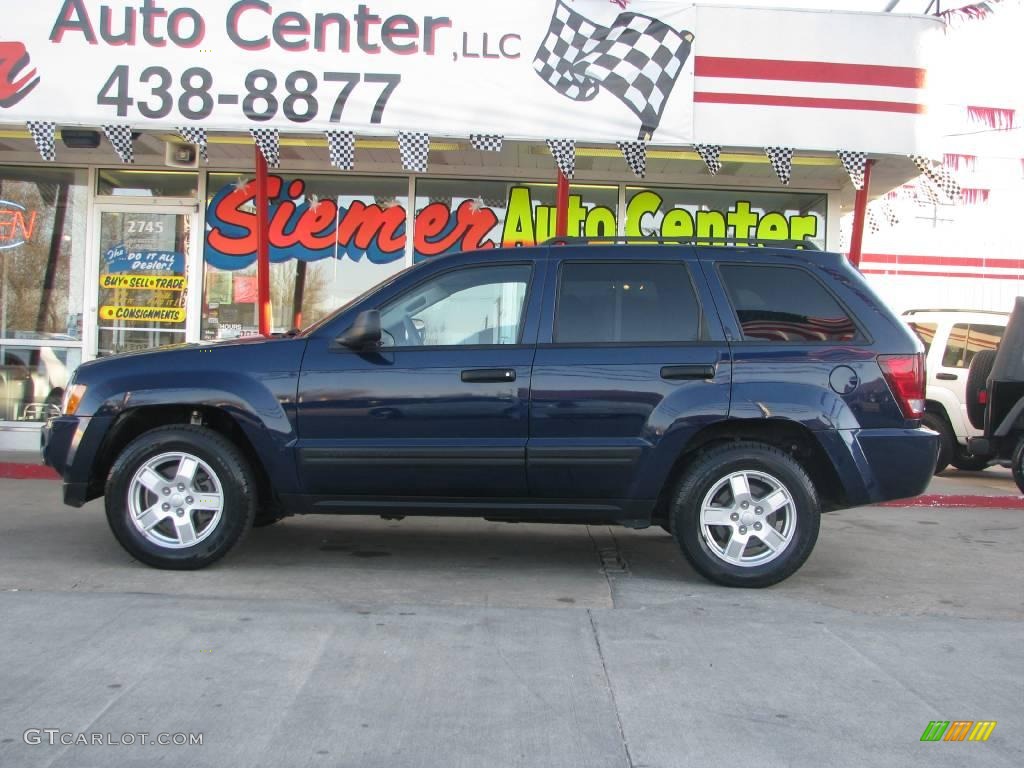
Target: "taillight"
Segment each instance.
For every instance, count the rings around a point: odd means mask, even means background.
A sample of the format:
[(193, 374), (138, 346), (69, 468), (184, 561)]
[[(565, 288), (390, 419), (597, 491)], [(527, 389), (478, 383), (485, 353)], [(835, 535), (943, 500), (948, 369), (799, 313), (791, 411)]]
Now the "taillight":
[(923, 416), (925, 408), (925, 391), (926, 383), (925, 362), (923, 353), (910, 355), (879, 355), (877, 359), (882, 372), (904, 416), (909, 419), (919, 419)]
[(988, 394), (986, 389), (980, 389), (977, 394), (977, 401), (979, 405), (987, 405), (988, 401)]

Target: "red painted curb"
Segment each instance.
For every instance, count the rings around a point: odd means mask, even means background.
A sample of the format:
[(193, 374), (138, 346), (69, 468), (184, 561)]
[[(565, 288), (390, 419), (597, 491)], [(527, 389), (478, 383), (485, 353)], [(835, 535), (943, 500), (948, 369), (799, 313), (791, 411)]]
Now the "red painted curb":
[(885, 507), (932, 507), (961, 508), (985, 508), (1024, 509), (1024, 497), (1000, 495), (960, 495), (931, 494), (919, 496), (914, 498), (887, 502), (877, 505)]
[(40, 479), (55, 480), (59, 479), (59, 475), (51, 468), (47, 466), (39, 464), (18, 463), (12, 462), (0, 462), (0, 478), (7, 479)]

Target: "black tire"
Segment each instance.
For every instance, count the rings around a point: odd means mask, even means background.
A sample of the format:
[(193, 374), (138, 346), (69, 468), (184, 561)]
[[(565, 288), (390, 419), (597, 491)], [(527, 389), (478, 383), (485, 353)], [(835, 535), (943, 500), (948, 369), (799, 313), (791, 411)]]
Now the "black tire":
[[(189, 425), (176, 425), (150, 430), (134, 440), (119, 454), (108, 475), (105, 491), (105, 503), (108, 522), (119, 543), (135, 558), (157, 568), (175, 570), (196, 570), (217, 561), (238, 545), (252, 526), (256, 507), (256, 484), (252, 469), (236, 446), (226, 438), (205, 427)], [(129, 493), (133, 478), (146, 462), (165, 453), (182, 452), (198, 458), (210, 467), (219, 481), (223, 495), (221, 516), (215, 527), (195, 544), (176, 549), (160, 546), (144, 536), (132, 520), (129, 504)]]
[(976, 456), (968, 452), (966, 447), (958, 443), (955, 446), (953, 455), (951, 459), (951, 464), (956, 468), (963, 471), (981, 471), (987, 468), (991, 461), (991, 457)]
[(1014, 480), (1019, 490), (1024, 494), (1024, 437), (1022, 437), (1018, 443), (1013, 455), (1011, 467)]
[(928, 410), (922, 418), (922, 425), (938, 433), (940, 437), (938, 453), (934, 473), (938, 474), (947, 468), (953, 458), (956, 444), (956, 440), (951, 427), (945, 416)]
[(966, 384), (965, 403), (969, 421), (977, 429), (985, 429), (985, 414), (986, 406), (978, 401), (978, 395), (980, 391), (986, 388), (988, 378), (992, 370), (996, 355), (996, 350), (981, 350), (974, 355), (968, 373)]
[[(736, 442), (716, 447), (701, 455), (681, 477), (673, 494), (670, 508), (673, 534), (684, 556), (697, 572), (712, 582), (726, 586), (757, 588), (770, 586), (789, 577), (801, 567), (812, 551), (817, 539), (820, 525), (820, 506), (816, 490), (810, 478), (800, 464), (784, 452), (768, 445), (755, 442)], [(764, 473), (778, 480), (790, 494), (795, 512), (792, 538), (775, 558), (763, 564), (741, 565), (729, 563), (711, 549), (702, 532), (700, 508), (706, 495), (731, 474), (739, 471)]]

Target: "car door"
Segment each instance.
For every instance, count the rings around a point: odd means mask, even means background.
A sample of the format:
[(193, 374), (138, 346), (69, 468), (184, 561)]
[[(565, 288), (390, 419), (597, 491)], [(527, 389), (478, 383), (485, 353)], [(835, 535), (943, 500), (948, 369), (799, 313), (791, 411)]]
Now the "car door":
[(533, 299), (542, 284), (531, 261), (464, 263), (446, 259), (451, 268), (430, 269), (411, 285), (403, 280), (387, 294), (347, 312), (341, 325), (350, 324), (358, 311), (374, 308), (381, 310), (382, 347), (360, 352), (341, 347), (333, 340), (341, 326), (310, 340), (299, 382), (297, 461), (306, 493), (316, 496), (397, 498), (526, 496), (525, 447), (528, 431), (528, 398), (538, 310)]
[(594, 500), (652, 499), (683, 446), (700, 427), (728, 416), (731, 372), (730, 353), (702, 275), (689, 246), (629, 247), (553, 248), (532, 383), (530, 433), (526, 459), (531, 493), (536, 498)]

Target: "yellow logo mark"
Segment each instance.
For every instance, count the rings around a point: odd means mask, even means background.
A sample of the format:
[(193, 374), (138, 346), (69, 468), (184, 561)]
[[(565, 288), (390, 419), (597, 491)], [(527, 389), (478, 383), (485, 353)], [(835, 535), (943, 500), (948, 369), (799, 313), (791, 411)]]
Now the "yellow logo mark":
[(987, 741), (997, 724), (997, 721), (977, 721), (973, 729), (968, 738), (969, 741)]

